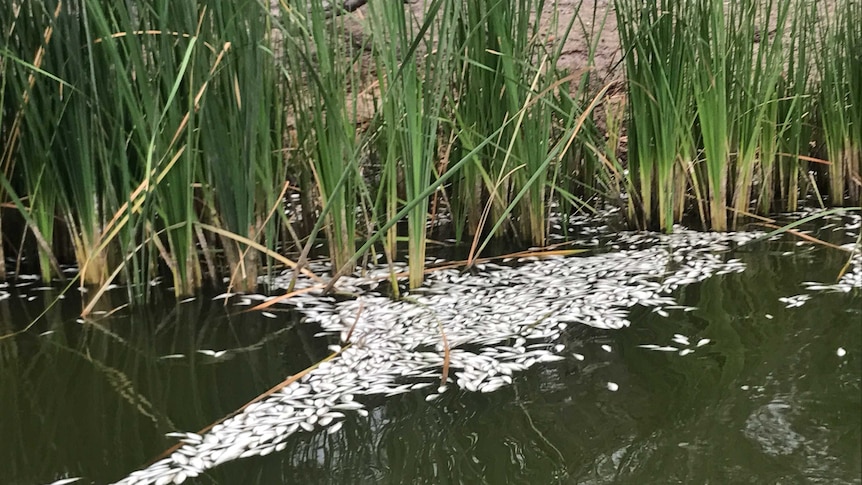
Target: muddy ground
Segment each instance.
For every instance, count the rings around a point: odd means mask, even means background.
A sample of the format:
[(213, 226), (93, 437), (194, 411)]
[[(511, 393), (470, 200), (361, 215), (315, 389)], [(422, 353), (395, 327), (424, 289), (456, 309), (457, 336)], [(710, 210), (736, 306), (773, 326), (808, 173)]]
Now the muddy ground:
[[(565, 29), (571, 20), (575, 18), (572, 29), (566, 38), (562, 55), (556, 67), (572, 73), (580, 73), (589, 67), (590, 50), (593, 45), (593, 66), (594, 74), (591, 78), (593, 90), (612, 82), (607, 99), (614, 103), (624, 100), (624, 67), (621, 63), (622, 54), (619, 43), (617, 24), (613, 0), (557, 0), (555, 9), (553, 0), (547, 0), (548, 6), (541, 14), (541, 25), (546, 29), (551, 29), (554, 24), (552, 16), (557, 15), (555, 36), (564, 35)], [(361, 64), (363, 84), (357, 91), (359, 110), (356, 122), (363, 124), (373, 116), (373, 100), (378, 98), (376, 91), (376, 79), (371, 58), (367, 54)], [(369, 27), (365, 17), (370, 6), (366, 5), (342, 16), (348, 31), (346, 41), (356, 46), (368, 46)], [(405, 5), (420, 24), (426, 5), (426, 0), (405, 0)], [(840, 0), (819, 0), (818, 9), (820, 20), (828, 17)], [(604, 118), (603, 111), (611, 106), (604, 106), (597, 111), (599, 118)], [(374, 1), (398, 1), (394, 0), (369, 0)], [(770, 29), (770, 35), (775, 31)]]
[[(591, 44), (595, 45), (594, 66), (596, 84), (603, 85), (608, 82), (621, 80), (623, 76), (623, 66), (619, 64), (621, 56), (617, 34), (616, 16), (613, 11), (613, 0), (558, 0), (556, 13), (558, 17), (555, 35), (563, 35), (566, 27), (573, 17), (578, 16), (566, 40), (562, 56), (556, 67), (576, 74), (587, 69)], [(367, 84), (358, 93), (359, 105), (358, 122), (362, 124), (373, 116), (373, 101), (376, 97), (376, 77), (370, 69), (373, 64), (369, 56), (362, 62), (363, 76)], [(367, 46), (368, 26), (366, 17), (368, 5), (344, 15), (345, 24), (349, 33), (347, 41), (356, 46)], [(425, 4), (424, 0), (408, 0), (405, 5), (418, 20), (423, 16)], [(542, 14), (542, 24), (546, 29), (553, 24), (553, 9), (547, 8)]]

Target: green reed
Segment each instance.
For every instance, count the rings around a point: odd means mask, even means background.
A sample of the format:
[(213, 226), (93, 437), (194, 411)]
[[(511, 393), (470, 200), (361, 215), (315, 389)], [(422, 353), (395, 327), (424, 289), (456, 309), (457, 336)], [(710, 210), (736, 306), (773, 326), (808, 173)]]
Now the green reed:
[[(390, 186), (396, 175), (393, 163), (396, 159), (401, 162), (406, 201), (417, 201), (407, 215), (409, 281), (411, 288), (422, 284), (424, 274), (429, 200), (420, 194), (430, 184), (438, 156), (438, 130), (444, 98), (448, 90), (450, 58), (454, 43), (453, 24), (459, 15), (458, 4), (450, 0), (433, 0), (425, 5), (425, 17), (418, 25), (405, 12), (404, 6), (396, 2), (370, 5), (371, 24), (374, 35), (374, 55), (378, 60), (377, 65), (382, 101), (385, 105), (382, 121), (389, 146), (385, 149), (388, 157), (385, 175)], [(425, 54), (420, 60), (419, 52)]]
[[(10, 49), (24, 56), (44, 49), (39, 72), (20, 62), (9, 80), (15, 100), (5, 94), (9, 113), (21, 113), (20, 141), (14, 153), (7, 151), (3, 158), (12, 185), (25, 188), (31, 230), (51, 244), (60, 236), (56, 231), (62, 228), (74, 251), (84, 284), (103, 284), (123, 266), (126, 280), (135, 286), (155, 276), (159, 259), (171, 271), (177, 294), (193, 293), (202, 281), (197, 245), (206, 240), (195, 228), (199, 220), (210, 222), (244, 237), (259, 238), (260, 223), (283, 183), (273, 169), (283, 165), (272, 149), (281, 136), (268, 111), (278, 105), (271, 55), (267, 55), (267, 13), (254, 2), (195, 4), (155, 1), (134, 7), (96, 2), (29, 2), (19, 10)], [(46, 280), (45, 252), (54, 256), (58, 248), (48, 246), (40, 255)], [(228, 261), (238, 252), (225, 243)], [(257, 270), (253, 262), (246, 267), (253, 277)], [(49, 24), (54, 38), (43, 35)], [(199, 210), (206, 202), (213, 212)], [(142, 238), (150, 243), (139, 247)]]
[[(855, 113), (851, 100), (861, 89), (849, 83), (819, 79), (812, 70), (814, 58), (824, 60), (820, 70), (837, 76), (843, 63), (836, 35), (824, 33), (820, 42), (811, 34), (811, 24), (827, 18), (806, 1), (746, 0), (739, 2), (704, 0), (693, 2), (669, 1), (646, 5), (620, 0), (616, 4), (626, 70), (628, 115), (630, 218), (648, 227), (655, 211), (659, 212), (657, 226), (667, 231), (687, 213), (698, 214), (705, 228), (721, 230), (737, 227), (750, 210), (768, 214), (777, 200), (785, 210), (796, 210), (810, 167), (817, 120), (811, 119), (818, 99), (828, 98), (834, 107), (848, 106), (847, 113)], [(841, 161), (832, 166), (832, 192), (843, 193), (848, 184), (839, 177), (848, 170)], [(856, 126), (826, 112), (822, 112), (838, 127)], [(830, 23), (838, 33), (842, 19)], [(845, 137), (836, 130), (832, 140)], [(813, 95), (820, 88), (823, 95)]]
[[(820, 10), (825, 20), (818, 23), (817, 41), (822, 52), (816, 57), (821, 89), (818, 99), (827, 157), (830, 164), (828, 168), (830, 202), (834, 205), (859, 205), (862, 186), (862, 119), (862, 91), (859, 87), (862, 82), (862, 59), (858, 56), (862, 45), (862, 24), (858, 23), (862, 12), (862, 2), (846, 1), (837, 6), (834, 12)], [(845, 201), (845, 190), (849, 198)]]
[[(412, 6), (394, 2), (371, 2), (360, 15), (330, 17), (322, 0), (280, 3), (276, 13), (268, 2), (172, 2), (162, 0), (122, 3), (42, 0), (7, 4), (2, 22), (0, 199), (5, 248), (36, 247), (18, 255), (34, 256), (44, 280), (61, 277), (60, 263), (77, 262), (83, 283), (101, 285), (123, 279), (133, 299), (147, 294), (147, 282), (168, 270), (177, 295), (195, 292), (208, 277), (247, 292), (255, 288), (260, 272), (274, 259), (292, 265), (283, 255), (299, 253), (300, 267), (323, 234), (335, 277), (355, 271), (360, 258), (381, 248), (389, 262), (397, 257), (398, 242), (406, 240), (411, 286), (421, 285), (429, 229), (449, 215), (457, 239), (473, 238), (473, 258), (498, 236), (543, 246), (554, 213), (581, 209), (601, 195), (627, 204), (632, 225), (666, 230), (690, 215), (716, 231), (738, 227), (749, 210), (796, 209), (816, 159), (827, 158), (830, 166), (814, 173), (817, 186), (828, 186), (832, 204), (858, 203), (862, 136), (859, 1), (847, 0), (830, 19), (805, 0), (615, 2), (623, 58), (625, 92), (606, 102), (591, 66), (603, 24), (595, 9), (558, 26), (559, 5), (547, 0), (434, 0)], [(568, 36), (587, 35), (590, 52), (584, 69), (571, 73), (560, 68)], [(300, 191), (300, 207), (291, 207), (286, 192)]]
[(726, 30), (734, 33), (728, 54), (728, 104), (731, 115), (728, 121), (731, 145), (729, 189), (729, 203), (733, 211), (730, 226), (735, 229), (743, 216), (749, 209), (759, 164), (770, 164), (776, 155), (774, 143), (769, 143), (762, 135), (762, 130), (769, 130), (769, 124), (774, 123), (771, 117), (779, 101), (777, 88), (784, 61), (784, 41), (788, 34), (788, 16), (790, 11), (799, 6), (788, 2), (744, 0), (733, 4), (728, 10)]
[(686, 176), (688, 159), (692, 156), (693, 90), (697, 72), (692, 63), (695, 30), (693, 8), (688, 2), (669, 1), (649, 4), (641, 9), (641, 2), (620, 0), (615, 3), (617, 12), (620, 38), (625, 55), (629, 118), (628, 124), (629, 152), (628, 159), (630, 204), (629, 209), (630, 218), (639, 220), (642, 227), (654, 226), (653, 218), (657, 216), (657, 226), (666, 231), (670, 231), (675, 220), (674, 209), (682, 196), (675, 183), (676, 178)]
[(309, 0), (298, 4), (296, 13), (290, 9), (282, 9), (282, 15), (295, 21), (283, 31), (287, 37), (297, 39), (285, 45), (285, 76), (290, 87), (288, 94), (300, 147), (293, 160), (310, 172), (314, 187), (302, 187), (303, 190), (314, 190), (318, 197), (320, 205), (330, 207), (323, 228), (327, 238), (329, 253), (334, 267), (341, 267), (354, 255), (356, 241), (356, 202), (359, 179), (355, 105), (351, 104), (348, 91), (353, 72), (351, 46), (344, 42), (345, 31), (342, 18), (327, 22), (323, 2), (319, 0)]
[(800, 190), (799, 180), (807, 173), (808, 164), (799, 155), (808, 155), (808, 148), (813, 140), (813, 129), (811, 117), (814, 108), (812, 92), (818, 87), (812, 83), (812, 55), (820, 55), (811, 51), (813, 38), (811, 30), (811, 22), (816, 18), (812, 12), (812, 7), (801, 1), (792, 19), (785, 65), (786, 74), (779, 82), (779, 117), (781, 121), (778, 142), (779, 153), (777, 165), (778, 197), (783, 204), (782, 210), (792, 211), (797, 210), (799, 204)]
[[(282, 204), (279, 195), (285, 180), (286, 161), (282, 151), (284, 90), (274, 54), (273, 27), (269, 12), (253, 4), (225, 2), (214, 5), (211, 12), (214, 30), (222, 35), (222, 42), (231, 41), (228, 57), (208, 87), (210, 96), (199, 112), (201, 144), (208, 149), (200, 154), (205, 184), (202, 193), (211, 209), (204, 219), (234, 235), (262, 243), (269, 248), (276, 247), (278, 234), (277, 219), (267, 215)], [(253, 291), (257, 284), (258, 271), (261, 266), (260, 253), (231, 238), (221, 236), (221, 245), (230, 270), (231, 279), (241, 291)], [(255, 9), (256, 15), (250, 15), (242, 9)]]
[[(557, 2), (519, 0), (515, 2), (484, 0), (466, 4), (457, 26), (459, 56), (454, 58), (457, 90), (453, 108), (458, 130), (454, 153), (469, 152), (482, 140), (501, 126), (507, 126), (502, 134), (477, 155), (465, 169), (456, 186), (454, 212), (458, 217), (457, 233), (478, 234), (485, 219), (499, 220), (514, 196), (530, 181), (528, 192), (518, 205), (514, 220), (510, 222), (511, 236), (542, 246), (546, 234), (548, 170), (538, 170), (559, 133), (555, 132), (556, 96), (560, 86), (554, 84), (563, 76), (556, 66), (567, 31), (557, 38)], [(536, 11), (547, 11), (552, 20), (545, 31), (541, 31)]]

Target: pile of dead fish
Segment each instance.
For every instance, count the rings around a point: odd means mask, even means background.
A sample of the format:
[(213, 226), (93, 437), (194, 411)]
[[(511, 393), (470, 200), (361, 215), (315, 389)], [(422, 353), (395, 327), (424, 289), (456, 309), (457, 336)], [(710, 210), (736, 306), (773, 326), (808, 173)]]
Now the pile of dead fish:
[[(391, 269), (386, 267), (370, 268), (360, 277), (343, 278), (338, 288), (361, 295), (345, 302), (310, 292), (285, 301), (302, 312), (307, 321), (319, 324), (326, 334), (340, 336), (341, 344), (332, 349), (340, 353), (297, 381), (216, 426), (204, 436), (191, 433), (174, 433), (184, 443), (176, 452), (144, 469), (135, 472), (118, 483), (180, 483), (228, 460), (257, 455), (266, 455), (283, 449), (290, 434), (324, 429), (330, 433), (337, 433), (350, 412), (367, 415), (361, 397), (423, 391), (428, 402), (455, 386), (469, 391), (491, 392), (512, 382), (513, 375), (536, 364), (562, 360), (561, 334), (575, 324), (609, 329), (629, 326), (629, 309), (637, 304), (666, 315), (665, 309), (679, 309), (671, 295), (674, 289), (718, 275), (744, 271), (744, 263), (726, 256), (732, 248), (762, 235), (751, 233), (701, 233), (678, 228), (673, 235), (625, 233), (613, 240), (614, 252), (577, 257), (529, 258), (480, 266), (471, 274), (452, 269), (429, 272), (425, 286), (396, 301), (374, 291), (377, 284)], [(444, 348), (448, 348), (449, 382), (440, 387)], [(276, 287), (288, 285), (289, 273), (273, 282)], [(311, 286), (313, 282), (300, 280), (299, 287)], [(693, 348), (709, 343), (704, 339)], [(852, 274), (859, 275), (858, 263)]]

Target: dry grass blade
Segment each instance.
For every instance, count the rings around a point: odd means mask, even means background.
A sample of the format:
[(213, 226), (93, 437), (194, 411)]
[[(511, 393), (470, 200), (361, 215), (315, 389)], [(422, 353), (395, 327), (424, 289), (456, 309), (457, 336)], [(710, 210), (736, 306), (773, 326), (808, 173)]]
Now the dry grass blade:
[[(278, 261), (293, 269), (298, 267), (297, 263), (258, 243), (247, 238), (214, 226), (203, 223), (197, 222), (195, 224), (203, 229), (228, 238), (257, 250)], [(312, 272), (304, 268), (300, 271), (306, 276), (317, 282), (323, 282), (320, 278)]]
[(349, 329), (347, 334), (343, 341), (346, 343), (351, 343), (351, 337), (359, 321), (360, 316), (364, 306), (364, 302), (360, 300), (356, 315), (353, 323)]
[(775, 224), (763, 222), (756, 224), (776, 230), (782, 230), (787, 233), (816, 244), (846, 252), (850, 252), (852, 254), (855, 250), (843, 247), (824, 241), (820, 239), (793, 229), (786, 229)]
[(324, 290), (325, 284), (321, 284), (293, 291), (292, 291), (270, 299), (246, 310), (244, 312), (258, 311), (266, 309), (277, 303), (288, 299), (294, 296), (311, 292), (317, 290)]
[[(231, 413), (208, 425), (197, 432), (201, 436), (209, 431), (215, 426), (239, 414), (251, 405), (260, 401), (291, 384), (299, 380), (306, 375), (314, 370), (322, 364), (333, 359), (350, 346), (349, 342), (339, 350), (307, 368), (277, 384), (265, 392), (259, 395)], [(176, 451), (182, 446), (183, 442), (179, 442), (150, 461), (151, 464), (169, 456)]]
[(447, 381), (450, 364), (451, 356), (450, 348), (446, 334), (441, 323), (438, 320), (438, 327), (441, 334), (442, 339), (444, 356), (443, 357), (442, 369), (441, 382), (441, 386), (445, 386)]

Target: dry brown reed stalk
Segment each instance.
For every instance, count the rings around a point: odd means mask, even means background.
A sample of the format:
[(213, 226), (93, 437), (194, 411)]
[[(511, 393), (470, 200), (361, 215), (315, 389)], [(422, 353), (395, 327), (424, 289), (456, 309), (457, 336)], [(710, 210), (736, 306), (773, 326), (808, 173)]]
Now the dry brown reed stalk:
[[(235, 241), (246, 245), (251, 248), (259, 251), (276, 260), (290, 268), (295, 269), (299, 267), (297, 263), (266, 247), (248, 238), (205, 223), (195, 222), (194, 224), (206, 230)], [(319, 277), (309, 270), (302, 268), (301, 273), (315, 281), (321, 282)]]
[[(275, 198), (275, 202), (268, 212), (265, 218), (251, 231), (250, 240), (255, 240), (275, 213), (284, 199), (286, 192), (290, 186), (289, 182), (285, 181), (282, 189), (278, 196)], [(253, 248), (250, 246), (246, 246), (240, 253), (239, 261), (240, 263), (231, 275), (228, 286), (227, 291), (230, 291), (234, 284), (234, 281), (238, 274), (240, 269), (244, 267), (243, 263), (249, 250)], [(313, 273), (309, 271), (306, 273), (303, 274)]]
[(837, 276), (835, 281), (839, 281), (846, 273), (849, 269), (852, 263), (854, 258), (854, 254), (860, 250), (860, 243), (862, 243), (862, 232), (858, 237), (854, 248), (850, 251), (851, 253), (846, 262), (842, 267)]
[(265, 301), (244, 311), (244, 312), (259, 311), (266, 309), (277, 303), (288, 299), (294, 296), (310, 292), (316, 290), (321, 290), (325, 288), (326, 284), (320, 284), (314, 286), (292, 291)]
[[(9, 140), (5, 140), (1, 159), (4, 185), (11, 175), (13, 164), (13, 156), (20, 137), (21, 124), (36, 81), (36, 72), (30, 72), (27, 79), (27, 89), (22, 95), (22, 105), (16, 113), (9, 132)], [(61, 282), (65, 282), (65, 278), (59, 266), (59, 262), (38, 227), (30, 218), (25, 216), (25, 220), (28, 227), (32, 232), (40, 249), (47, 258), (54, 272)], [(47, 47), (51, 40), (54, 30), (50, 24), (43, 31), (43, 41), (36, 51), (32, 65), (35, 71), (39, 71), (42, 65)], [(5, 254), (2, 241), (0, 241), (0, 281), (6, 281)], [(16, 201), (15, 206), (22, 214), (26, 214), (20, 200), (13, 194), (11, 186), (5, 188)], [(62, 9), (63, 2), (59, 1), (53, 13), (54, 22), (56, 21)], [(16, 266), (20, 266), (22, 252), (20, 250), (16, 259)], [(0, 213), (0, 228), (2, 228), (2, 213)], [(20, 12), (20, 8), (15, 11), (16, 18)], [(59, 80), (62, 87), (65, 82)]]
[[(297, 381), (324, 363), (332, 360), (351, 345), (348, 343), (339, 350), (330, 355), (318, 362), (310, 366), (298, 373), (289, 377), (253, 399), (249, 401), (239, 408), (225, 416), (215, 421), (198, 431), (197, 434), (202, 435), (206, 433), (215, 426), (239, 414), (251, 405), (271, 395), (289, 385)], [(176, 451), (182, 446), (183, 442), (181, 441), (168, 449), (150, 461), (149, 465), (169, 456)]]
[[(787, 229), (783, 231), (795, 236), (813, 243), (821, 245), (829, 248), (851, 253), (854, 251), (822, 240), (794, 229)], [(775, 224), (764, 222), (754, 224), (778, 230), (782, 229), (782, 226)]]
[(441, 386), (445, 386), (447, 381), (450, 364), (451, 356), (450, 348), (446, 334), (441, 323), (438, 320), (438, 327), (440, 331), (443, 345), (443, 351), (444, 353), (442, 367)]
[[(237, 415), (254, 403), (256, 403), (289, 385), (297, 381), (317, 368), (323, 363), (331, 361), (352, 345), (349, 340), (355, 327), (359, 320), (363, 307), (361, 302), (357, 311), (354, 322), (345, 340), (345, 344), (339, 350), (310, 366), (298, 373), (291, 376), (249, 401), (239, 408), (205, 427), (196, 433), (202, 435), (206, 433), (218, 424), (223, 422)], [(158, 456), (151, 460), (150, 464), (154, 463), (170, 455), (182, 446), (182, 442), (179, 442)]]
[(347, 334), (345, 338), (343, 342), (350, 343), (352, 335), (359, 321), (359, 318), (364, 307), (364, 302), (360, 300), (355, 319), (353, 323), (349, 329)]
[[(835, 245), (817, 238), (785, 226), (779, 226), (776, 220), (768, 217), (728, 207), (727, 210), (738, 213), (741, 215), (755, 219), (757, 219), (762, 222), (752, 224), (774, 229), (777, 231), (786, 232), (793, 235), (810, 242), (846, 252), (850, 252), (852, 254), (854, 250)], [(775, 234), (774, 230), (771, 234)]]

